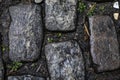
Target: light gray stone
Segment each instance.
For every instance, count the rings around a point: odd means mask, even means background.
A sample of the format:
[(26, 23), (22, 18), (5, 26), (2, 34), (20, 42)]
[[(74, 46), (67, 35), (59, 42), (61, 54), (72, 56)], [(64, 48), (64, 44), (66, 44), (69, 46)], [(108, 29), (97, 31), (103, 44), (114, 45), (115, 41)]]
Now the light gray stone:
[(77, 0), (45, 0), (45, 14), (46, 12), (45, 20), (46, 24), (45, 24), (47, 29), (49, 30), (56, 31), (68, 31), (73, 30), (75, 29), (75, 25), (76, 11), (76, 6)]
[(22, 76), (10, 76), (9, 75), (8, 80), (46, 80), (44, 78), (40, 77), (33, 76), (29, 75), (24, 75)]
[(84, 63), (82, 53), (80, 48), (77, 42), (73, 41), (65, 41), (67, 42), (52, 43), (45, 46), (45, 54), (47, 59), (49, 72), (51, 77), (51, 80), (84, 80), (84, 74), (85, 76), (84, 69)]
[(34, 0), (36, 4), (37, 3), (41, 3), (43, 1), (41, 0)]
[(40, 13), (41, 11), (41, 7), (37, 5), (33, 4), (18, 4), (18, 5), (10, 7), (9, 9), (12, 20), (9, 31), (9, 49), (10, 47), (9, 58), (13, 61), (33, 61), (39, 57), (40, 53), (41, 46), (43, 37), (42, 28), (42, 22)]
[(93, 16), (89, 18), (90, 28), (91, 34), (90, 38), (91, 52), (92, 58), (95, 65), (96, 63), (96, 68), (98, 72), (107, 71), (116, 69), (120, 67), (120, 61), (119, 46), (117, 39), (117, 37), (114, 24), (112, 20), (109, 16)]

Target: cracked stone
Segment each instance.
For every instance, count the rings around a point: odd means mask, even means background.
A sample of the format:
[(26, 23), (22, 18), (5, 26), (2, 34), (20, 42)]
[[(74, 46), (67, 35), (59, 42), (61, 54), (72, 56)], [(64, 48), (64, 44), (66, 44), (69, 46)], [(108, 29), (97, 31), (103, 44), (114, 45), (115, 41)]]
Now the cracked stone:
[(76, 8), (77, 0), (45, 0), (45, 10), (46, 14), (45, 18), (46, 26), (47, 29), (53, 31), (70, 31), (75, 29), (75, 24), (76, 12)]
[(45, 46), (45, 54), (47, 59), (49, 72), (50, 72), (51, 80), (84, 80), (85, 73), (84, 72), (84, 63), (82, 53), (80, 48), (77, 42), (73, 41), (65, 41), (67, 42), (52, 43)]
[(119, 47), (117, 39), (117, 35), (116, 33), (114, 24), (112, 20), (109, 16), (93, 16), (89, 18), (90, 29), (91, 33), (90, 40), (91, 49), (91, 53), (93, 61), (96, 66), (95, 68), (96, 68), (98, 72), (108, 71), (116, 69), (120, 67), (120, 60)]
[(22, 76), (10, 76), (9, 75), (8, 80), (46, 80), (44, 78), (40, 77), (33, 76), (29, 75), (24, 75)]
[(40, 13), (41, 11), (41, 7), (37, 5), (33, 4), (28, 4), (24, 5), (22, 4), (18, 4), (18, 5), (10, 7), (9, 9), (12, 21), (10, 26), (9, 33), (9, 47), (10, 49), (9, 54), (9, 58), (13, 61), (33, 61), (39, 57), (40, 53), (41, 46), (43, 37), (42, 28), (42, 22)]

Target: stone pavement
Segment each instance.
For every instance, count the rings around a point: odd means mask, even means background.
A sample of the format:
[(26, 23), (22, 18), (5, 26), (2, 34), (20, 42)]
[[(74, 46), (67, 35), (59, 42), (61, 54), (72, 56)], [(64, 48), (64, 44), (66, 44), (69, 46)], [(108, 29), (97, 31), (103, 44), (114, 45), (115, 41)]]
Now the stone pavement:
[(117, 10), (113, 5), (117, 1), (103, 0), (42, 0), (14, 0), (16, 1), (10, 0), (0, 0), (0, 80), (119, 80), (120, 78), (120, 19), (119, 15), (114, 15), (114, 13), (120, 14), (119, 5)]

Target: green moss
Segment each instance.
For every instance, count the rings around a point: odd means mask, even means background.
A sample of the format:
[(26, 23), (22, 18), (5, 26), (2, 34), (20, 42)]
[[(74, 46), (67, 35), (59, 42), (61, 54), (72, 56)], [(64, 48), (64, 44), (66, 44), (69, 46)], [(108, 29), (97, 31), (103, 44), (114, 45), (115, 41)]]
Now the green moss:
[(94, 3), (90, 8), (87, 13), (87, 16), (92, 16), (94, 13), (96, 7), (96, 3)]
[(47, 38), (47, 40), (49, 43), (53, 42), (53, 38)]
[(7, 68), (8, 68), (12, 71), (17, 71), (23, 64), (20, 62), (13, 62), (12, 64), (7, 66)]
[(86, 7), (86, 4), (80, 0), (79, 0), (78, 9), (81, 13), (85, 11)]
[(61, 37), (62, 35), (62, 33), (57, 33), (57, 37)]
[(9, 47), (4, 45), (1, 45), (0, 47), (2, 51), (2, 52), (9, 51)]

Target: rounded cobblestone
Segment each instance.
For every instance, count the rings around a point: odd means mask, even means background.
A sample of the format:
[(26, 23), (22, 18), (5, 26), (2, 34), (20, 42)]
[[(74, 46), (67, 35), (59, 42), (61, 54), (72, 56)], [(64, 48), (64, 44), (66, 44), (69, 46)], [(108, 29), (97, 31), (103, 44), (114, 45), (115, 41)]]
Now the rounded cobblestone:
[(120, 78), (120, 16), (117, 14), (120, 12), (119, 9), (120, 0), (62, 0), (0, 0), (0, 80), (119, 80)]

